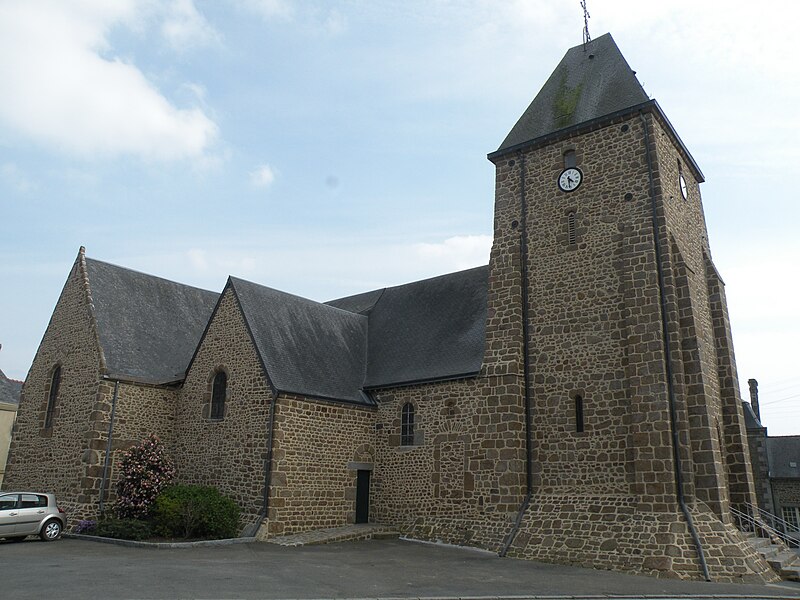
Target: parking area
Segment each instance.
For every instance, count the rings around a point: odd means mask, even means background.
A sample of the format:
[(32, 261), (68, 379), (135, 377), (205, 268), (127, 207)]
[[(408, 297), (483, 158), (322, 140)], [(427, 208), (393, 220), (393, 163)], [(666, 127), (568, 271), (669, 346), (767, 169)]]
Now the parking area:
[(675, 581), (501, 558), (487, 552), (397, 540), (376, 540), (294, 548), (258, 543), (213, 547), (171, 549), (131, 548), (73, 539), (46, 543), (33, 538), (19, 543), (0, 542), (0, 598), (131, 599), (195, 598), (202, 599), (276, 598), (291, 599), (328, 598), (450, 598), (565, 596), (647, 596), (678, 597), (690, 595), (767, 598), (771, 597), (800, 598), (800, 584), (789, 583), (764, 586)]

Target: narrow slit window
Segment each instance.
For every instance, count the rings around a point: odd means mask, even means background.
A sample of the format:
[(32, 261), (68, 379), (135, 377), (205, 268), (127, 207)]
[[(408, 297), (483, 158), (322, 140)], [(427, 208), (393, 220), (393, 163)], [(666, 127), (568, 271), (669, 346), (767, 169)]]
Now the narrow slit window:
[(410, 446), (414, 444), (415, 412), (414, 406), (410, 402), (403, 405), (401, 416), (401, 446)]
[(564, 168), (569, 168), (576, 167), (577, 163), (576, 154), (574, 150), (568, 150), (563, 153)]
[(583, 399), (581, 395), (575, 395), (575, 410), (576, 432), (584, 432), (584, 412)]
[(568, 222), (568, 245), (575, 245), (577, 240), (576, 237), (576, 215), (574, 211), (570, 211), (567, 216)]
[(60, 386), (61, 372), (61, 367), (57, 366), (53, 372), (49, 393), (45, 417), (45, 428), (49, 428), (52, 427), (56, 402)]
[(218, 371), (214, 377), (212, 389), (212, 399), (210, 417), (211, 419), (220, 420), (224, 418), (225, 410), (225, 403), (227, 391), (227, 374), (223, 371)]

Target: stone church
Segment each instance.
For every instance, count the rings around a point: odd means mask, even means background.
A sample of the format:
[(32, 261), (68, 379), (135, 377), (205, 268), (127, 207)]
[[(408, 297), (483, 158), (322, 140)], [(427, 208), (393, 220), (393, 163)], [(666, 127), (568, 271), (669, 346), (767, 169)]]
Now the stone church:
[(699, 188), (704, 176), (657, 102), (649, 98), (609, 34), (570, 49), (498, 149), (487, 156), (496, 168), (494, 236), (489, 265), (321, 304), (231, 276), (220, 293), (198, 289), (89, 258), (80, 249), (25, 382), (4, 487), (55, 491), (74, 519), (93, 516), (112, 499), (119, 453), (152, 432), (160, 436), (176, 462), (181, 482), (215, 485), (243, 506), (246, 528), (263, 538), (360, 522), (389, 523), (410, 537), (483, 547), (510, 556), (682, 578), (711, 578), (718, 581), (773, 581), (776, 576), (732, 524), (729, 507), (756, 502), (723, 282), (712, 261)]

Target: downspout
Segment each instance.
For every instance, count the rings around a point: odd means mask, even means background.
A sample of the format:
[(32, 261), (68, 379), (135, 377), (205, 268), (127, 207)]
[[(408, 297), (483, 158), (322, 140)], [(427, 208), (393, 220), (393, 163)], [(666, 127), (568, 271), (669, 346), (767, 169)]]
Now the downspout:
[(643, 129), (649, 180), (649, 189), (652, 212), (652, 223), (659, 290), (664, 357), (667, 381), (668, 398), (674, 465), (674, 469), (677, 501), (685, 518), (698, 555), (703, 575), (706, 581), (711, 581), (702, 544), (685, 501), (683, 486), (682, 471), (679, 448), (679, 435), (677, 429), (676, 401), (673, 380), (672, 362), (668, 335), (667, 306), (665, 291), (665, 278), (662, 263), (662, 252), (659, 234), (658, 217), (652, 160), (650, 150), (650, 140), (648, 126), (643, 113), (640, 109), (639, 114)]
[(100, 517), (104, 516), (105, 508), (105, 496), (108, 474), (113, 437), (113, 430), (115, 419), (115, 413), (118, 396), (119, 381), (115, 379), (110, 419), (107, 435), (107, 442), (102, 474), (100, 490), (99, 509)]
[(264, 487), (262, 503), (262, 508), (259, 514), (252, 533), (253, 537), (257, 534), (263, 522), (267, 519), (269, 504), (269, 496), (271, 485), (273, 449), (275, 414), (277, 407), (278, 392), (273, 390), (271, 407), (267, 425), (267, 453), (264, 464)]
[(530, 363), (528, 347), (529, 342), (528, 331), (529, 320), (528, 287), (529, 279), (528, 275), (527, 224), (527, 206), (525, 186), (525, 154), (521, 150), (519, 154), (520, 170), (520, 204), (521, 208), (520, 227), (521, 280), (522, 326), (522, 335), (524, 402), (526, 457), (526, 493), (521, 504), (512, 529), (509, 533), (499, 554), (502, 558), (506, 556), (518, 533), (523, 519), (531, 500), (533, 490), (532, 475), (532, 433), (531, 429), (532, 407), (529, 381)]

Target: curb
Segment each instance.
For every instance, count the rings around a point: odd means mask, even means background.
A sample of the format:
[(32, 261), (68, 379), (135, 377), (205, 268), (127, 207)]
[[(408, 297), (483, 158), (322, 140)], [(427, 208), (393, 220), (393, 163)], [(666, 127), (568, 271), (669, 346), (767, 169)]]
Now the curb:
[[(352, 598), (346, 600), (790, 600), (790, 597), (784, 596), (758, 595), (726, 595), (722, 594), (712, 595), (677, 594), (670, 595), (666, 594), (656, 595), (627, 595), (606, 594), (602, 595), (521, 595), (499, 596), (423, 596), (401, 597), (380, 597)], [(330, 600), (328, 597), (308, 600)]]
[(68, 533), (64, 533), (61, 537), (72, 539), (90, 541), (127, 547), (135, 547), (157, 549), (171, 549), (203, 547), (225, 546), (238, 544), (251, 543), (256, 541), (256, 537), (247, 537), (212, 540), (205, 540), (189, 542), (150, 542), (126, 540), (96, 536)]

